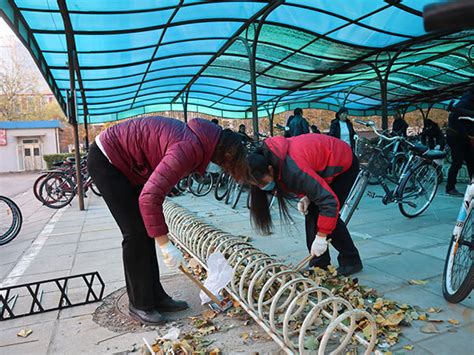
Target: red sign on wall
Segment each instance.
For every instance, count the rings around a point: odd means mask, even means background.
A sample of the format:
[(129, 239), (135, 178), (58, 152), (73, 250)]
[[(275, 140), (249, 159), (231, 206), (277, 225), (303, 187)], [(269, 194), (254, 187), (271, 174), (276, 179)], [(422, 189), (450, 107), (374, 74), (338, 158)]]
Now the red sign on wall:
[(0, 129), (0, 146), (6, 146), (7, 144), (7, 140), (6, 129)]

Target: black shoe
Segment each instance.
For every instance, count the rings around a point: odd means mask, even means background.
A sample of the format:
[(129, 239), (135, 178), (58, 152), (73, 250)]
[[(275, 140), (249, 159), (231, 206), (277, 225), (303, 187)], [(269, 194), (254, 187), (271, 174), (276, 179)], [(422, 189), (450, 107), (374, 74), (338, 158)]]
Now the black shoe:
[(464, 194), (458, 191), (454, 188), (455, 189), (452, 189), (448, 191), (446, 191), (447, 194), (452, 196), (459, 197), (463, 197), (464, 195)]
[(338, 275), (347, 276), (354, 274), (362, 270), (363, 268), (362, 264), (354, 264), (356, 265), (339, 266), (337, 269), (337, 271)]
[(156, 307), (156, 309), (160, 312), (175, 312), (185, 310), (189, 308), (188, 304), (184, 301), (178, 301), (174, 300), (171, 298), (167, 298), (159, 303)]
[(129, 304), (129, 313), (132, 318), (138, 321), (143, 324), (148, 325), (157, 325), (166, 323), (166, 319), (156, 310), (151, 310), (143, 311), (145, 310), (140, 310)]

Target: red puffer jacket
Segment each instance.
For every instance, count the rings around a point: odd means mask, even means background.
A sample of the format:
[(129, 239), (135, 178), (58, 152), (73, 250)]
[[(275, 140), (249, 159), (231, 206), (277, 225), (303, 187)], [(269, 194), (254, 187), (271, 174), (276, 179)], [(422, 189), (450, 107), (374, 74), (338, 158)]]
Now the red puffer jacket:
[(124, 174), (133, 185), (144, 185), (139, 198), (139, 205), (146, 229), (150, 237), (155, 237), (168, 233), (162, 210), (162, 204), (168, 192), (184, 177), (194, 171), (203, 174), (213, 154), (221, 133), (221, 128), (213, 123), (203, 119), (193, 119), (187, 124), (174, 119), (156, 116), (134, 119), (113, 126), (101, 134), (100, 140), (112, 164)]
[(265, 144), (271, 152), (271, 163), (279, 165), (279, 176), (277, 180), (283, 188), (300, 196), (305, 195), (315, 204), (319, 207), (320, 212), (317, 226), (320, 232), (330, 234), (335, 228), (340, 208), (338, 199), (329, 185), (335, 177), (348, 170), (351, 166), (353, 158), (352, 151), (349, 145), (336, 138), (320, 134), (306, 134), (291, 138), (275, 137), (266, 139)]

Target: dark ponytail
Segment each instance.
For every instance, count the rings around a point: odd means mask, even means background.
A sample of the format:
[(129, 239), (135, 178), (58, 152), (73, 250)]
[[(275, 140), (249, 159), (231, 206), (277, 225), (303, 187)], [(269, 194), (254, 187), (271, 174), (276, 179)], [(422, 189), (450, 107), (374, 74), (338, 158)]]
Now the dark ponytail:
[(240, 181), (247, 176), (247, 164), (246, 159), (247, 153), (247, 149), (242, 141), (242, 136), (239, 134), (229, 129), (224, 129), (221, 133), (219, 140), (211, 160), (218, 165), (222, 167), (223, 170), (233, 176), (236, 180)]
[[(248, 167), (248, 181), (251, 185), (250, 192), (250, 208), (251, 222), (253, 227), (263, 234), (270, 234), (273, 227), (272, 218), (270, 208), (270, 194), (266, 191), (262, 190), (253, 184), (258, 183), (265, 175), (269, 174), (268, 165), (273, 166), (274, 176), (279, 177), (279, 168), (278, 164), (271, 164), (264, 151), (259, 150), (256, 152), (251, 154), (247, 157)], [(278, 201), (280, 216), (287, 222), (292, 220), (288, 210), (287, 200), (286, 202), (287, 195), (281, 188), (276, 178), (275, 181), (275, 190), (274, 192)]]

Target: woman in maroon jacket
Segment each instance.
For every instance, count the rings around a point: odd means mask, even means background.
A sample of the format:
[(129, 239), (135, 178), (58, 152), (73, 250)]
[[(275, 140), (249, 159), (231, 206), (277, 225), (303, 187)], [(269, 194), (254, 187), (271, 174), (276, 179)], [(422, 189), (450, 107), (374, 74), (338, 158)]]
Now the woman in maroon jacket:
[(343, 221), (339, 217), (339, 209), (347, 197), (359, 171), (358, 159), (353, 155), (350, 146), (338, 139), (325, 135), (307, 134), (292, 138), (276, 137), (266, 139), (260, 149), (248, 156), (249, 172), (249, 182), (253, 185), (251, 191), (251, 215), (253, 224), (262, 231), (268, 233), (272, 225), (267, 193), (274, 190), (279, 201), (280, 211), (283, 217), (289, 218), (285, 197), (290, 193), (298, 195), (301, 199), (297, 208), (305, 215), (307, 248), (314, 257), (309, 264), (310, 267), (326, 268), (330, 263), (327, 238), (332, 239), (332, 245), (338, 250), (339, 274), (349, 275), (362, 270), (362, 263), (358, 252)]
[(183, 259), (181, 253), (167, 238), (168, 229), (163, 216), (162, 205), (167, 194), (182, 178), (193, 172), (203, 173), (211, 160), (236, 177), (246, 168), (245, 149), (238, 134), (202, 119), (195, 119), (186, 124), (178, 120), (161, 117), (146, 117), (126, 121), (111, 127), (99, 135), (91, 146), (88, 156), (88, 170), (122, 232), (123, 238), (122, 244), (124, 269), (131, 316), (145, 324), (158, 324), (164, 321), (161, 312), (179, 311), (188, 307), (186, 302), (173, 300), (167, 294), (160, 283), (158, 266), (155, 249), (155, 241), (160, 247), (165, 264), (171, 268), (177, 268)]

